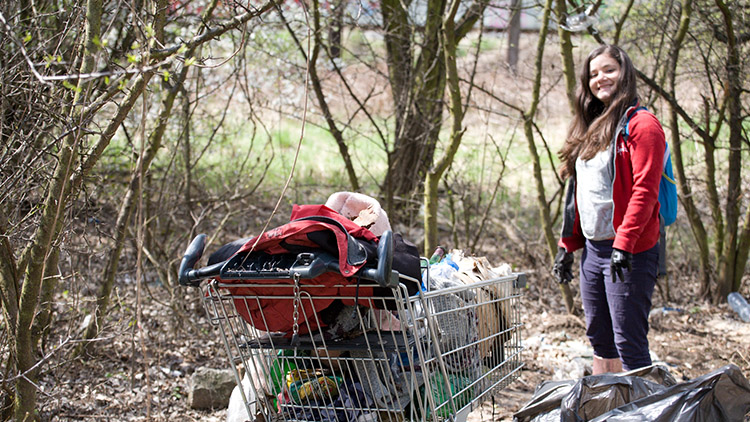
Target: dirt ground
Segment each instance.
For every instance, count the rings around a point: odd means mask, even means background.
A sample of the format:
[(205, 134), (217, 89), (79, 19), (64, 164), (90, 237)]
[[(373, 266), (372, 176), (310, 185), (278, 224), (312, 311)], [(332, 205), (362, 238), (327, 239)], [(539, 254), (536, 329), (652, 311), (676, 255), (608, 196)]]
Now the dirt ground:
[[(226, 410), (201, 411), (189, 409), (187, 397), (191, 374), (199, 367), (225, 368), (228, 364), (219, 335), (206, 320), (197, 291), (184, 289), (178, 292), (184, 300), (181, 315), (177, 316), (167, 304), (164, 288), (148, 285), (142, 297), (140, 331), (134, 329), (133, 309), (126, 305), (135, 303), (126, 294), (118, 299), (122, 305), (112, 314), (119, 316), (106, 331), (105, 336), (93, 346), (92, 352), (81, 359), (67, 360), (61, 351), (69, 349), (71, 344), (59, 339), (47, 345), (48, 361), (52, 368), (39, 382), (40, 419), (56, 421), (110, 420), (127, 421), (225, 421)], [(576, 379), (586, 374), (591, 364), (591, 350), (585, 337), (584, 323), (580, 318), (568, 315), (557, 301), (557, 288), (545, 285), (531, 274), (530, 287), (522, 301), (523, 338), (525, 366), (518, 379), (470, 414), (469, 421), (508, 421), (532, 396), (536, 387), (544, 380)], [(655, 304), (650, 318), (651, 326), (649, 337), (655, 361), (664, 363), (678, 381), (694, 378), (729, 364), (738, 365), (746, 377), (750, 376), (750, 324), (744, 323), (725, 305), (715, 306), (691, 302), (687, 297), (681, 300), (681, 305), (663, 304), (655, 293)]]
[[(649, 341), (654, 362), (665, 365), (678, 382), (693, 379), (729, 364), (737, 365), (746, 377), (750, 377), (750, 325), (741, 321), (727, 305), (717, 306), (691, 304), (685, 307), (657, 305), (651, 311)], [(469, 421), (512, 420), (513, 413), (520, 409), (533, 395), (536, 387), (545, 380), (577, 379), (591, 372), (592, 350), (585, 336), (585, 323), (583, 319), (563, 313), (545, 311), (536, 304), (527, 302), (528, 308), (524, 315), (526, 319), (523, 333), (526, 365), (519, 378), (508, 388), (495, 395), (494, 416), (491, 405), (485, 404), (482, 409), (472, 412)], [(750, 413), (745, 419), (750, 420)]]

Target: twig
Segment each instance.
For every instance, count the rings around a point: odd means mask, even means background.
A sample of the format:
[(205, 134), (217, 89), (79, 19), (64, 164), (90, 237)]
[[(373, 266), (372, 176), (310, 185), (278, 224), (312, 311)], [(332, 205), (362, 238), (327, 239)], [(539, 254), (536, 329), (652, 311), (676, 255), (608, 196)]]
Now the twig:
[(41, 83), (45, 84), (50, 85), (50, 82), (46, 81), (44, 76), (43, 76), (36, 70), (35, 66), (31, 60), (22, 42), (17, 39), (14, 35), (12, 30), (7, 23), (7, 22), (1, 10), (0, 13), (0, 22), (3, 26), (3, 28), (8, 35), (18, 46), (25, 60), (29, 66), (32, 73)]
[(730, 357), (729, 361), (730, 360), (731, 361), (735, 354), (736, 355), (737, 355), (744, 360), (747, 365), (750, 366), (750, 360), (743, 355), (739, 350), (735, 350)]
[[(0, 384), (4, 384), (9, 383), (21, 378), (28, 380), (27, 375), (38, 368), (62, 348), (69, 343), (72, 344), (86, 342), (92, 342), (106, 340), (111, 340), (115, 338), (114, 336), (106, 338), (101, 338), (85, 340), (74, 340), (69, 336), (60, 343), (60, 344), (42, 358), (33, 366), (22, 373), (9, 378), (0, 378)], [(38, 390), (44, 394), (46, 394), (41, 388), (35, 385)]]

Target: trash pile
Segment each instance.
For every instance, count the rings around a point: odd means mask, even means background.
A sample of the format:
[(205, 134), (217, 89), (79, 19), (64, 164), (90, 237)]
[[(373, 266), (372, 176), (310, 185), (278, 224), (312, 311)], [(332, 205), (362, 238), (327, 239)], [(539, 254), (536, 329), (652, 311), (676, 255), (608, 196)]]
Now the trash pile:
[(531, 400), (514, 414), (514, 421), (522, 422), (581, 421), (601, 422), (606, 421), (641, 421), (664, 422), (713, 421), (742, 421), (750, 409), (750, 384), (736, 365), (728, 365), (710, 373), (686, 382), (677, 383), (665, 367), (657, 365), (617, 374), (590, 375), (577, 380), (547, 381), (540, 384)]

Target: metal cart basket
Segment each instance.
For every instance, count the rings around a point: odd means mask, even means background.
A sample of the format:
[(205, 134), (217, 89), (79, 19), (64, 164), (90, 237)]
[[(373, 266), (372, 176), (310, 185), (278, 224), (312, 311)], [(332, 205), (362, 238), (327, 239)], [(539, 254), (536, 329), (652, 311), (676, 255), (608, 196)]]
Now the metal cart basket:
[[(212, 268), (192, 269), (203, 250), (203, 239), (196, 238), (186, 253), (180, 272), (180, 282), (186, 285), (198, 285), (201, 279), (212, 278), (200, 286), (204, 306), (210, 321), (220, 333), (239, 386), (248, 413), (258, 421), (328, 421), (345, 422), (466, 420), (467, 415), (494, 391), (503, 388), (518, 377), (523, 366), (519, 299), (526, 281), (523, 273), (435, 290), (423, 289), (410, 297), (404, 283), (417, 281), (390, 270), (390, 232), (381, 239), (378, 251), (383, 265), (366, 271), (355, 285), (322, 285), (314, 282), (321, 271), (335, 271), (335, 260), (319, 253), (276, 258), (273, 263), (233, 259)], [(256, 327), (269, 327), (264, 305), (270, 302), (288, 301), (294, 323), (291, 332), (267, 332)], [(384, 286), (388, 289), (365, 289), (369, 285)]]

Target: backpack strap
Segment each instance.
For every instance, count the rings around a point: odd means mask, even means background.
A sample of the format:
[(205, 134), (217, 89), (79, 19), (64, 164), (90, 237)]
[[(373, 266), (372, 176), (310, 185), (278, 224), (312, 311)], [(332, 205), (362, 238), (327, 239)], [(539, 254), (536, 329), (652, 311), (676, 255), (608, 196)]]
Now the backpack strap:
[(662, 177), (670, 183), (674, 185), (676, 185), (677, 184), (675, 180), (667, 175), (666, 172), (663, 172), (662, 175)]
[(639, 106), (629, 114), (625, 122), (622, 132), (624, 138), (626, 141), (629, 135), (629, 123), (633, 116), (634, 117), (637, 112), (641, 110), (645, 110), (648, 111), (648, 109), (644, 106)]
[(613, 134), (609, 149), (610, 149), (611, 158), (608, 169), (611, 176), (615, 175), (615, 160), (617, 148), (617, 142), (618, 138), (622, 133), (623, 139), (627, 144), (627, 139), (629, 135), (628, 125), (631, 118), (641, 109), (647, 109), (642, 106), (637, 107), (634, 105), (627, 108), (624, 114), (620, 118)]
[[(647, 107), (643, 106), (639, 106), (629, 114), (625, 122), (622, 132), (623, 137), (626, 142), (629, 135), (629, 122), (635, 115), (638, 111), (643, 110), (648, 111)], [(671, 154), (668, 143), (666, 145), (663, 162), (663, 169), (666, 168), (667, 161)], [(662, 177), (672, 184), (676, 186), (676, 181), (671, 177), (663, 170), (662, 173)]]
[(665, 146), (664, 161), (662, 177), (671, 184), (676, 185), (676, 181), (667, 173), (667, 168), (669, 167), (671, 175), (671, 163), (670, 159), (671, 155), (671, 151), (668, 142), (665, 142)]

